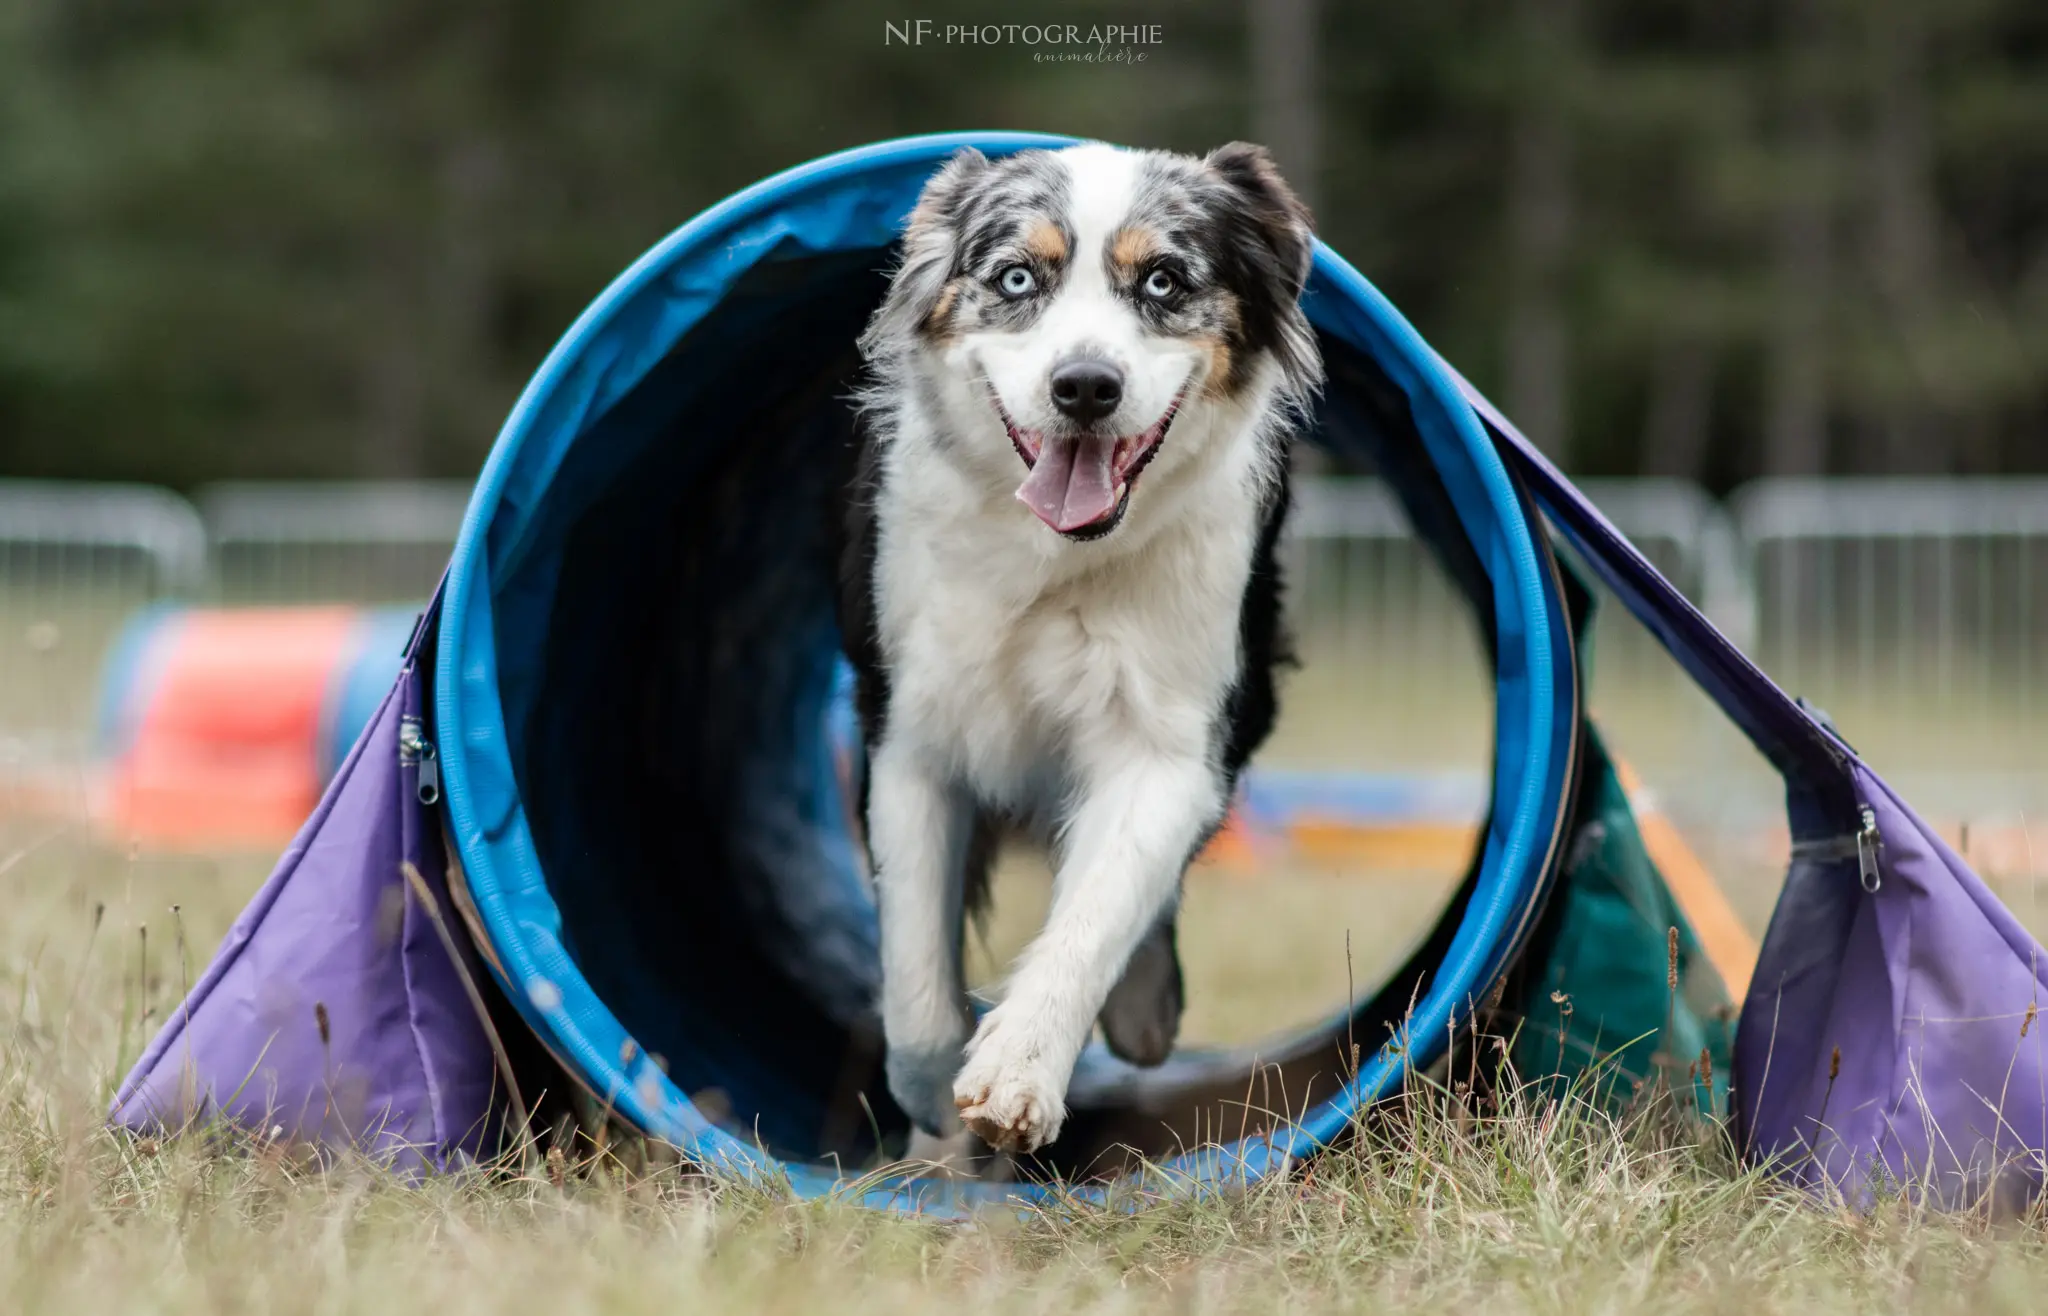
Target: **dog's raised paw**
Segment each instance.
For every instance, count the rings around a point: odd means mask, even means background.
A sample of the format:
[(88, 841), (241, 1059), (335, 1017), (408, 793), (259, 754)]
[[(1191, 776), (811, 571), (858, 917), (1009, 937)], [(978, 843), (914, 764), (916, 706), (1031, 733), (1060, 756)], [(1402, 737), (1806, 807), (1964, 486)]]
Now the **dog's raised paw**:
[(961, 1121), (994, 1150), (1026, 1154), (1033, 1152), (1057, 1139), (1065, 1116), (1063, 1087), (1037, 1064), (1003, 1062), (998, 1038), (987, 1038), (976, 1049), (954, 1084), (954, 1101)]
[(964, 1125), (993, 1149), (1028, 1155), (1056, 1139), (1065, 1113), (1059, 1094), (1032, 1083), (999, 1080), (972, 1093), (956, 1093), (956, 1104)]

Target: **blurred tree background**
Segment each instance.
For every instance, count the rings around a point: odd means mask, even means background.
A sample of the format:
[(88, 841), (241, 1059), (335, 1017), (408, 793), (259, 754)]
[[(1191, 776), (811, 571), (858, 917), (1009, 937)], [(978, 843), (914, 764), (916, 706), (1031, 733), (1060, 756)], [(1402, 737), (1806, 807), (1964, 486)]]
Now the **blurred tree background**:
[[(1434, 343), (1575, 471), (1686, 475), (1722, 488), (1760, 472), (2048, 470), (2048, 5), (2039, 0), (1464, 0), (1352, 6), (1321, 0), (1125, 0), (1114, 7), (1034, 0), (1027, 14), (939, 0), (909, 10), (787, 1), (343, 0), (266, 6), (242, 0), (9, 0), (0, 7), (0, 472), (191, 483), (224, 476), (469, 474), (545, 350), (589, 299), (661, 234), (739, 186), (814, 155), (887, 136), (956, 127), (1038, 128), (1198, 151), (1235, 137), (1265, 137), (1316, 206), (1325, 237), (1383, 287)], [(1161, 23), (1165, 39), (1137, 66), (1041, 65), (1025, 48), (886, 44), (885, 20)]]

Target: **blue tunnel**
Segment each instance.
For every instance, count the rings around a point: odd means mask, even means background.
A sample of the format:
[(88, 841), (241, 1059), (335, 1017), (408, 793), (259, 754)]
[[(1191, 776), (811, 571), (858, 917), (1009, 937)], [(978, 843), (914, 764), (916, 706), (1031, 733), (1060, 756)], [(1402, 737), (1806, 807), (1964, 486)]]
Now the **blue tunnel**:
[[(839, 662), (825, 521), (861, 326), (882, 295), (895, 241), (926, 177), (961, 145), (997, 155), (1067, 140), (1007, 132), (894, 140), (827, 157), (768, 179), (707, 210), (646, 253), (587, 309), (547, 357), (496, 439), (444, 582), (431, 700), (458, 896), (493, 974), (542, 1044), (582, 1088), (636, 1126), (700, 1157), (823, 1191), (899, 1154), (907, 1125), (881, 1080), (875, 919), (831, 746)], [(1453, 375), (1378, 290), (1333, 251), (1319, 246), (1305, 304), (1331, 369), (1310, 437), (1348, 464), (1374, 468), (1401, 496), (1417, 532), (1477, 610), (1496, 676), (1492, 807), (1465, 881), (1415, 958), (1360, 1005), (1252, 1048), (1183, 1051), (1155, 1070), (1135, 1070), (1093, 1046), (1076, 1072), (1067, 1131), (1021, 1185), (872, 1180), (867, 1194), (1030, 1194), (1056, 1177), (1086, 1192), (1109, 1192), (1139, 1153), (1160, 1172), (1198, 1182), (1263, 1174), (1343, 1135), (1361, 1109), (1437, 1058), (1528, 935), (1550, 880), (1570, 789), (1581, 693), (1557, 564), (1533, 509)], [(1264, 1072), (1295, 1096), (1289, 1118), (1245, 1114), (1247, 1082)], [(1369, 1048), (1353, 1073), (1345, 1038)]]

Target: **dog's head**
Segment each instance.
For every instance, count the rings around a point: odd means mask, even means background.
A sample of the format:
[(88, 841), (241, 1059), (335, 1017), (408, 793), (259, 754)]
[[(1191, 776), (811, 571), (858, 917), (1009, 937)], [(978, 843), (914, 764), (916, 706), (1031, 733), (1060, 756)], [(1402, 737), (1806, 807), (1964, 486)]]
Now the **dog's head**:
[(1314, 337), (1298, 304), (1314, 248), (1310, 218), (1261, 147), (1233, 143), (1203, 159), (1090, 144), (1057, 151), (1029, 151), (993, 161), (970, 149), (958, 153), (929, 181), (908, 223), (902, 261), (861, 343), (892, 389), (909, 390), (938, 412), (944, 454), (980, 484), (1007, 488), (1051, 529), (1077, 540), (1107, 535), (1122, 521), (1141, 471), (1169, 481), (1217, 445), (1246, 441), (1276, 402), (1302, 402), (1321, 377)]

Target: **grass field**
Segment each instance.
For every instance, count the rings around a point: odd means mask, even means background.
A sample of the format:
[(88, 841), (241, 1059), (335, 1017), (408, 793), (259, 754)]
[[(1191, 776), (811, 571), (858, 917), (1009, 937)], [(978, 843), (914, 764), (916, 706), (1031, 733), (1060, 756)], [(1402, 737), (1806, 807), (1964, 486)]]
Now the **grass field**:
[[(1901, 1201), (1863, 1217), (1816, 1206), (1730, 1164), (1715, 1131), (1651, 1107), (1619, 1121), (1573, 1106), (1461, 1110), (1419, 1100), (1356, 1149), (1235, 1196), (1110, 1213), (1071, 1204), (958, 1224), (881, 1217), (681, 1175), (541, 1161), (409, 1188), (352, 1163), (317, 1172), (288, 1149), (220, 1154), (191, 1143), (129, 1143), (100, 1125), (110, 1086), (205, 959), (268, 863), (112, 854), (68, 832), (0, 827), (0, 876), (10, 913), (0, 928), (0, 1232), (0, 1312), (223, 1313), (902, 1312), (1198, 1312), (1478, 1308), (1494, 1311), (2033, 1311), (2048, 1280), (2048, 1244), (2038, 1223), (1930, 1216)], [(1397, 895), (1316, 888), (1217, 878), (1189, 901), (1192, 1031), (1224, 1037), (1293, 1004), (1308, 1010), (1329, 988), (1342, 928), (1399, 928)], [(1245, 954), (1241, 926), (1252, 908), (1272, 913), (1267, 954)], [(1233, 979), (1202, 979), (1199, 966), (1228, 958)], [(1389, 946), (1355, 934), (1360, 963)], [(1265, 1011), (1236, 1017), (1209, 996)], [(1004, 889), (1030, 891), (1030, 874), (1017, 872)]]
[[(585, 1311), (1194, 1312), (1480, 1308), (1490, 1311), (2035, 1311), (2048, 1287), (2048, 1241), (2040, 1222), (1933, 1216), (1901, 1201), (1860, 1216), (1814, 1204), (1730, 1163), (1717, 1131), (1651, 1107), (1619, 1121), (1576, 1106), (1462, 1110), (1419, 1099), (1356, 1148), (1240, 1195), (1113, 1214), (1075, 1205), (960, 1224), (885, 1218), (660, 1171), (535, 1162), (409, 1188), (357, 1164), (316, 1171), (287, 1149), (215, 1155), (196, 1144), (132, 1144), (102, 1128), (111, 1088), (197, 973), (269, 865), (269, 856), (178, 858), (106, 849), (60, 821), (0, 820), (0, 1231), (0, 1313), (484, 1313)], [(1254, 878), (1211, 870), (1192, 877), (1183, 922), (1191, 1042), (1241, 1042), (1318, 1016), (1374, 981), (1425, 930), (1456, 872), (1297, 871)], [(1594, 703), (1615, 747), (1632, 759), (1693, 836), (1753, 931), (1768, 914), (1783, 864), (1750, 844), (1755, 820), (1776, 816), (1778, 785), (1760, 760), (1668, 672), (1598, 686)], [(1491, 708), (1476, 666), (1402, 653), (1367, 671), (1313, 663), (1297, 676), (1269, 761), (1370, 770), (1484, 770)], [(1843, 724), (1889, 773), (1901, 764), (1990, 813), (2047, 802), (2034, 701), (1985, 700), (1982, 717), (1876, 699), (1833, 703)], [(0, 609), (0, 718), (24, 753), (81, 740), (113, 616)], [(987, 982), (1036, 924), (1047, 882), (1031, 863), (1009, 862), (999, 879), (999, 905), (972, 967)], [(2037, 932), (2044, 929), (2029, 856), (2026, 885), (1999, 889)], [(1996, 792), (1972, 786), (1973, 766), (1996, 768)]]

